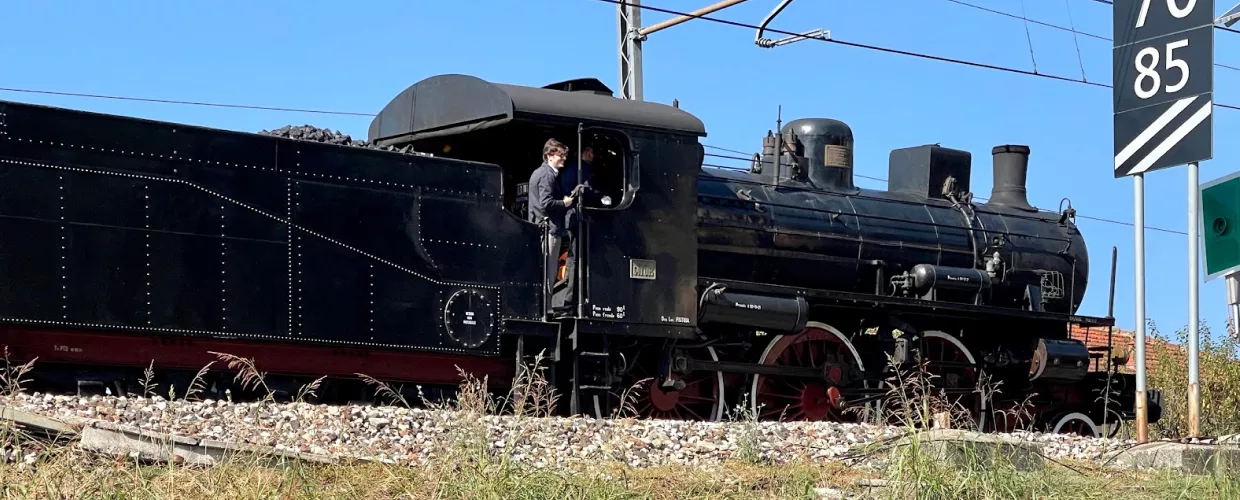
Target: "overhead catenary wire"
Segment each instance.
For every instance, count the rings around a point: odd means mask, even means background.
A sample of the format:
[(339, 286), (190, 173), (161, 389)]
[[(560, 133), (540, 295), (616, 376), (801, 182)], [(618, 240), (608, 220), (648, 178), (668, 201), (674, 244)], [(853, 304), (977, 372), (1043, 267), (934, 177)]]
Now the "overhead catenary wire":
[(1060, 30), (1067, 32), (1102, 40), (1111, 41), (1111, 39), (1106, 37), (1086, 32), (1080, 31), (1070, 28), (1029, 18), (1024, 16), (1020, 16), (1013, 14), (970, 3), (960, 0), (944, 0), (949, 2), (979, 10), (1003, 16), (1026, 21), (1035, 24)]
[[(1217, 25), (1213, 28), (1220, 30), (1238, 34), (1240, 34), (1240, 30), (1223, 26), (1217, 26)], [(1113, 0), (1091, 0), (1094, 2), (1113, 6)]]
[[(1074, 28), (1057, 25), (1032, 19), (1022, 15), (1017, 15), (978, 5), (961, 0), (945, 0), (945, 1), (990, 13), (1025, 21), (1029, 23), (1037, 24), (1077, 35), (1089, 37), (1110, 42), (1114, 40), (1112, 38), (1088, 32), (1077, 30)], [(1214, 66), (1220, 67), (1236, 71), (1240, 71), (1240, 67), (1214, 62)], [(1080, 60), (1079, 46), (1077, 46), (1078, 58)], [(1069, 16), (1071, 20), (1071, 14), (1069, 9)]]
[(1072, 18), (1070, 0), (1064, 0), (1069, 20), (1069, 26), (1073, 34), (1073, 38), (1074, 44), (1078, 58), (1078, 62), (1082, 77), (1082, 81), (1087, 80), (1077, 31), (1075, 28), (1075, 24)]
[(213, 107), (291, 112), (337, 115), (362, 116), (375, 116), (375, 113), (366, 113), (292, 108), (206, 102), (163, 99), (111, 95), (56, 91), (20, 88), (0, 87), (0, 91), (20, 93), (52, 95), (91, 98), (115, 100), (145, 102)]
[(1037, 74), (1037, 66), (1029, 26), (1029, 19), (1024, 13), (1025, 8), (1024, 5), (1024, 0), (1021, 0), (1021, 4), (1022, 14), (1021, 18), (1024, 22), (1024, 26), (1031, 57), (1033, 71)]
[[(842, 40), (835, 38), (806, 38), (805, 40), (846, 46), (949, 63), (1004, 72), (1038, 77), (1103, 88), (1112, 89), (1113, 85), (1094, 82), (1046, 73), (1039, 73), (1023, 69), (996, 65), (898, 49)], [(653, 6), (645, 4), (635, 6), (641, 9), (654, 11), (673, 15), (686, 16), (722, 24), (756, 30), (758, 26), (751, 24), (703, 15), (697, 15)], [(766, 27), (764, 31), (792, 36), (803, 36), (800, 34)], [(1215, 102), (1213, 106), (1240, 111), (1240, 106)], [(619, 5), (632, 5), (623, 0), (596, 0), (601, 2)]]

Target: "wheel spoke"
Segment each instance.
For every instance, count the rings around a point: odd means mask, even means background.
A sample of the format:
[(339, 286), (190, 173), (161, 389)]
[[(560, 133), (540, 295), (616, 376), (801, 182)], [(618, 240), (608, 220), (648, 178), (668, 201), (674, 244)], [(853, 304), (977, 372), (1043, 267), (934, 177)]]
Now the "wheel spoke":
[[(936, 377), (930, 382), (935, 388), (954, 389), (963, 389), (975, 387), (977, 380), (976, 370), (972, 367), (944, 366), (940, 363), (971, 363), (971, 356), (954, 337), (943, 332), (929, 331), (923, 334), (920, 342), (923, 359), (927, 364), (924, 371)], [(963, 404), (971, 413), (980, 409), (981, 395), (974, 392), (949, 396), (949, 404)]]
[[(685, 375), (673, 373), (671, 378), (685, 384), (678, 390), (662, 387), (658, 375), (660, 361), (666, 362), (663, 349), (647, 347), (631, 353), (624, 352), (634, 364), (620, 383), (618, 392), (612, 392), (612, 400), (618, 402), (625, 391), (641, 380), (641, 386), (629, 392), (636, 400), (633, 405), (639, 418), (713, 421), (718, 420), (724, 392), (719, 371), (697, 372)], [(688, 350), (688, 355), (696, 359), (717, 360), (712, 349), (707, 347)]]
[(775, 393), (760, 391), (759, 394), (764, 396), (791, 400), (796, 401), (800, 400), (800, 394), (789, 394)]
[(691, 395), (687, 395), (682, 392), (679, 395), (679, 399), (683, 401), (684, 400), (706, 402), (713, 402), (718, 399), (714, 397), (710, 397)]
[(806, 383), (799, 381), (783, 377), (773, 376), (768, 376), (768, 380), (771, 380), (786, 387), (792, 391), (798, 393), (802, 391)]
[[(845, 417), (833, 406), (827, 394), (829, 390), (846, 395), (847, 389), (843, 386), (832, 388), (832, 383), (823, 378), (807, 379), (770, 375), (762, 375), (753, 377), (753, 386), (750, 392), (750, 403), (755, 410), (760, 406), (773, 409), (761, 413), (760, 419), (773, 415), (784, 420), (841, 420)], [(776, 337), (758, 362), (770, 366), (826, 369), (828, 362), (839, 367), (825, 370), (836, 375), (851, 373), (850, 367), (861, 369), (860, 361), (853, 356), (847, 338), (829, 326), (813, 323), (799, 334)]]

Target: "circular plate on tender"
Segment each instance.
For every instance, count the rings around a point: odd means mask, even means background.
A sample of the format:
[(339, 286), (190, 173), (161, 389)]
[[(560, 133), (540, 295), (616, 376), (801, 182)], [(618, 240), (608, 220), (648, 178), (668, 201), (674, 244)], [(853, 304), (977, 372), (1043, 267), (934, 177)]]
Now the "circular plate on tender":
[(492, 334), (494, 322), (494, 314), (489, 302), (483, 294), (475, 290), (469, 289), (462, 289), (451, 295), (447, 300), (444, 307), (443, 323), (448, 336), (454, 341), (466, 348), (477, 348), (486, 342)]

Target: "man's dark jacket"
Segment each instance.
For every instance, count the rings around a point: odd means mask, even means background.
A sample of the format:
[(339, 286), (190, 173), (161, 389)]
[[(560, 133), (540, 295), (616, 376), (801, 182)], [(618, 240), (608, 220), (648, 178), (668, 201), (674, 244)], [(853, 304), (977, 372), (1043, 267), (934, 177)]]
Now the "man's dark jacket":
[(577, 166), (575, 162), (571, 165), (566, 164), (562, 170), (559, 182), (562, 190), (566, 193), (570, 193), (579, 184), (591, 185), (592, 175), (592, 167), (590, 162), (586, 161), (581, 161), (582, 181), (577, 181)]
[(550, 234), (562, 236), (566, 234), (566, 216), (567, 208), (563, 200), (568, 195), (563, 190), (557, 180), (557, 173), (555, 169), (545, 162), (531, 174), (528, 186), (529, 192), (529, 210), (528, 221), (537, 223), (544, 217), (549, 217)]

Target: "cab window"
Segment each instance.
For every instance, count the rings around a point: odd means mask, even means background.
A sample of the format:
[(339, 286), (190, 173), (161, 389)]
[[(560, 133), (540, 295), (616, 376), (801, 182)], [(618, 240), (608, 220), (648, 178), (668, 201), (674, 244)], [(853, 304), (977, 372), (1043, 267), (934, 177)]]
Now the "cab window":
[(443, 157), (498, 164), (503, 170), (504, 206), (519, 219), (526, 220), (528, 213), (528, 181), (534, 170), (542, 164), (542, 147), (548, 139), (554, 138), (569, 147), (569, 158), (559, 176), (565, 189), (572, 189), (579, 158), (586, 157), (582, 164), (592, 191), (585, 196), (587, 210), (623, 210), (626, 191), (635, 187), (630, 171), (632, 164), (631, 149), (628, 137), (620, 131), (596, 127), (583, 127), (579, 149), (577, 126), (514, 122), (506, 125), (453, 136), (431, 138), (420, 141), (415, 146), (417, 150)]

